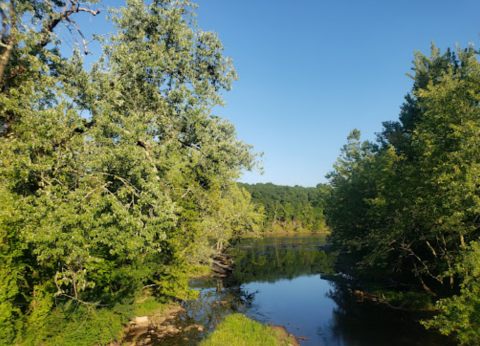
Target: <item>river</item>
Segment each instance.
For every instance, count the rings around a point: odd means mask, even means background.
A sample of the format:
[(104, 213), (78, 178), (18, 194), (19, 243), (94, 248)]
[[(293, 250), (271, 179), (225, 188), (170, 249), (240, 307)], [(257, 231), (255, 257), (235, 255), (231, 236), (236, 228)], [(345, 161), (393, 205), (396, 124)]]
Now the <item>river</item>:
[(185, 327), (191, 324), (198, 324), (206, 327), (206, 331), (201, 333), (196, 330), (180, 334), (176, 338), (158, 343), (158, 345), (194, 345), (210, 331), (228, 314), (240, 312), (260, 322), (286, 326), (289, 333), (309, 339), (300, 341), (300, 345), (349, 346), (453, 346), (448, 339), (432, 331), (427, 331), (421, 326), (370, 303), (359, 303), (347, 292), (352, 288), (343, 280), (339, 282), (323, 279), (334, 273), (335, 256), (325, 250), (325, 237), (320, 235), (295, 235), (293, 236), (269, 236), (262, 238), (247, 238), (228, 253), (235, 258), (236, 266), (233, 276), (227, 279), (216, 279), (208, 278), (191, 280), (191, 287), (199, 291), (199, 299), (184, 303), (185, 313), (178, 322)]

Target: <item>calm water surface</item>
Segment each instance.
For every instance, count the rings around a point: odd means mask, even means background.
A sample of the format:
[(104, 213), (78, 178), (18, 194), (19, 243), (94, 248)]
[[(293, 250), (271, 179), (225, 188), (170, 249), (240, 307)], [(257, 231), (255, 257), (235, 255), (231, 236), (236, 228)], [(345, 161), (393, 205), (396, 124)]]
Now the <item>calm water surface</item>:
[[(228, 314), (239, 312), (261, 322), (285, 326), (289, 332), (297, 336), (307, 337), (308, 341), (300, 341), (301, 345), (350, 346), (452, 346), (449, 340), (416, 324), (391, 315), (380, 308), (355, 302), (348, 293), (349, 288), (348, 284), (328, 281), (321, 278), (322, 275), (333, 274), (335, 257), (324, 250), (325, 237), (316, 235), (299, 235), (295, 236), (271, 236), (260, 239), (246, 239), (229, 253), (237, 263), (233, 277), (225, 280), (215, 279), (199, 279), (191, 281), (191, 286), (201, 292), (198, 300), (185, 303), (186, 314), (182, 318), (182, 323), (186, 326), (190, 324), (202, 324), (210, 331)], [(173, 340), (157, 344), (195, 345), (206, 334), (191, 331), (178, 336)]]

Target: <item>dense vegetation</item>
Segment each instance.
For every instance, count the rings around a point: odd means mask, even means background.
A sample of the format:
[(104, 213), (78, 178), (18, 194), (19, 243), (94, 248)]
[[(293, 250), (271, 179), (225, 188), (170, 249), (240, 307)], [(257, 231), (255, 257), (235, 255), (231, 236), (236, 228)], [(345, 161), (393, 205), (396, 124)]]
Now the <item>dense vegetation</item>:
[[(94, 16), (100, 13), (95, 7), (96, 0), (76, 1), (10, 1), (0, 3), (1, 33), (0, 58), (0, 345), (83, 345), (104, 344), (115, 338), (123, 322), (138, 312), (132, 305), (139, 296), (149, 293), (153, 300), (190, 297), (193, 293), (187, 288), (187, 279), (193, 265), (207, 262), (234, 237), (258, 227), (262, 217), (251, 203), (249, 194), (235, 184), (241, 170), (254, 168), (257, 159), (251, 147), (237, 139), (234, 127), (225, 120), (210, 114), (211, 107), (223, 104), (220, 92), (228, 89), (237, 76), (215, 33), (202, 31), (196, 27), (192, 4), (188, 1), (157, 0), (150, 2), (128, 0), (125, 8), (109, 10), (114, 32), (108, 36), (96, 36), (104, 52), (88, 70), (84, 66), (82, 53), (90, 53), (77, 16)], [(70, 56), (54, 32), (63, 24), (82, 42), (81, 50), (76, 47)]]
[(243, 188), (250, 193), (254, 203), (262, 207), (265, 214), (264, 226), (264, 230), (269, 231), (287, 231), (294, 230), (321, 231), (325, 229), (325, 217), (324, 212), (325, 204), (325, 200), (330, 190), (328, 185), (318, 184), (316, 188), (307, 188), (299, 186), (292, 187), (275, 185), (271, 183), (263, 184), (264, 183), (252, 184), (239, 183), (239, 186)]
[(327, 212), (332, 230), (331, 240), (336, 247), (353, 256), (358, 264), (357, 275), (376, 277), (387, 277), (395, 282), (419, 287), (432, 296), (441, 312), (435, 319), (424, 323), (429, 327), (438, 327), (443, 334), (455, 334), (462, 344), (478, 345), (480, 341), (480, 189), (480, 65), (473, 47), (453, 53), (449, 50), (443, 54), (433, 45), (430, 57), (417, 52), (415, 56), (412, 91), (405, 98), (398, 121), (384, 123), (376, 142), (361, 141), (359, 130), (352, 131), (329, 178), (333, 189)]

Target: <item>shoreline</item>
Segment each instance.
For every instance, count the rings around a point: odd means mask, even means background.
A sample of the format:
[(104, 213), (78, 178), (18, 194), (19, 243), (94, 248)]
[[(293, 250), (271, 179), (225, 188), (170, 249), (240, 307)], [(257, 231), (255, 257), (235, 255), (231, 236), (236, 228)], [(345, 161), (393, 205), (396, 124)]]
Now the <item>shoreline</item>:
[(269, 235), (302, 235), (323, 234), (327, 235), (331, 234), (331, 231), (286, 231), (282, 232), (263, 232), (247, 233), (242, 235), (242, 237), (254, 236)]

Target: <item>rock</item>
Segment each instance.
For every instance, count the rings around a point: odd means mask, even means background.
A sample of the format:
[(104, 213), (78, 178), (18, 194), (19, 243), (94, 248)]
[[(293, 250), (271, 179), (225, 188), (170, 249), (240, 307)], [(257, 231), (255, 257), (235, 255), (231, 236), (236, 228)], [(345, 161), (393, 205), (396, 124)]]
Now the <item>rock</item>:
[(308, 341), (308, 338), (304, 337), (297, 337), (297, 340), (304, 340)]
[(134, 321), (133, 322), (137, 325), (141, 325), (148, 324), (149, 321), (148, 316), (142, 316), (140, 317), (135, 317)]
[(194, 329), (198, 329), (199, 331), (203, 331), (204, 329), (204, 327), (200, 325), (191, 325), (189, 326), (184, 328), (184, 331), (187, 332)]
[(196, 325), (190, 325), (192, 326), (188, 326), (184, 328), (184, 331), (187, 332), (191, 330), (196, 328)]
[(166, 321), (166, 318), (164, 317), (158, 317), (155, 319), (155, 323), (159, 325), (160, 325)]

